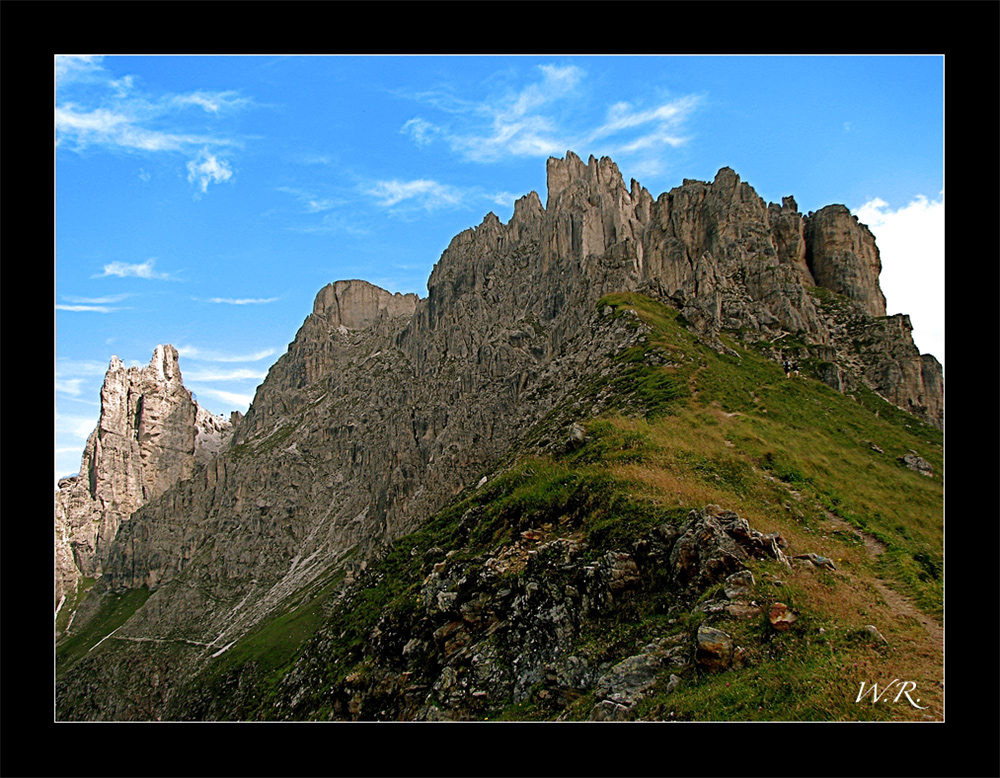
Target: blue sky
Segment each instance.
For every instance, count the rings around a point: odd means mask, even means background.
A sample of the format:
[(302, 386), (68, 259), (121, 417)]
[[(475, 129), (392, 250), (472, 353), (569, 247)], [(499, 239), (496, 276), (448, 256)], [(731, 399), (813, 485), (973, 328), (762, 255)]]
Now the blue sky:
[(467, 56), (66, 56), (54, 58), (56, 265), (55, 269), (56, 477), (76, 472), (87, 436), (98, 422), (100, 385), (112, 354), (129, 364), (146, 365), (158, 343), (177, 346), (185, 384), (214, 414), (246, 409), (267, 371), (292, 341), (320, 288), (335, 279), (362, 278), (390, 290), (425, 295), (428, 273), (455, 234), (479, 223), (490, 210), (507, 222), (515, 199), (535, 189), (545, 200), (545, 160), (571, 150), (581, 156), (608, 156), (656, 197), (688, 178), (707, 180), (729, 165), (769, 203), (793, 194), (803, 214), (835, 202), (847, 205), (876, 235), (883, 262), (882, 284), (890, 313), (909, 313), (918, 347), (944, 362), (943, 67), (942, 56)]

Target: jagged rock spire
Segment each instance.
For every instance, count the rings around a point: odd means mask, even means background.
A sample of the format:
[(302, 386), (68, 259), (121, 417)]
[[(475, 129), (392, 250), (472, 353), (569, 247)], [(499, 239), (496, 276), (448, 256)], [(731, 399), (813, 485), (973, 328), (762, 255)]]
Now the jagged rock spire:
[(148, 366), (127, 368), (117, 356), (111, 357), (100, 394), (101, 410), (97, 426), (89, 437), (82, 457), (79, 476), (61, 479), (56, 497), (57, 535), (66, 546), (61, 556), (71, 566), (57, 571), (57, 593), (71, 588), (78, 576), (96, 577), (102, 572), (106, 550), (113, 540), (119, 525), (144, 503), (161, 495), (169, 486), (192, 475), (198, 462), (206, 459), (210, 451), (218, 450), (231, 432), (230, 422), (212, 415), (199, 407), (183, 384), (177, 348), (168, 344), (156, 346)]

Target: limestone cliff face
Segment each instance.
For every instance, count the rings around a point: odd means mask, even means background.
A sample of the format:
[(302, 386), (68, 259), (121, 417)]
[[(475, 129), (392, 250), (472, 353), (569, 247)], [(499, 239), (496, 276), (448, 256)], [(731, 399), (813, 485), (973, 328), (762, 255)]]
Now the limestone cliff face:
[(141, 504), (156, 498), (176, 482), (191, 477), (198, 463), (208, 462), (228, 441), (232, 425), (199, 407), (183, 384), (176, 348), (166, 344), (156, 347), (148, 367), (127, 369), (117, 357), (112, 357), (101, 391), (101, 411), (98, 425), (87, 441), (78, 476), (62, 479), (55, 497), (56, 538), (56, 602), (74, 591), (79, 577), (99, 577), (119, 527)]
[(365, 281), (338, 281), (323, 288), (317, 296), (312, 313), (324, 316), (332, 326), (354, 329), (372, 329), (382, 322), (412, 315), (418, 298), (413, 294), (392, 294)]
[(839, 293), (859, 303), (870, 316), (886, 316), (885, 299), (879, 286), (880, 258), (872, 233), (843, 205), (829, 205), (806, 219), (806, 261), (818, 285)]
[[(57, 499), (57, 523), (85, 576), (101, 574), (103, 591), (148, 586), (154, 593), (116, 635), (117, 639), (170, 640), (188, 657), (169, 672), (180, 678), (184, 662), (207, 661), (291, 597), (306, 598), (338, 567), (352, 577), (379, 548), (405, 534), (499, 461), (538, 421), (598, 413), (602, 400), (580, 395), (580, 386), (617, 369), (614, 356), (644, 334), (618, 317), (603, 317), (595, 304), (606, 293), (638, 290), (671, 303), (706, 341), (721, 349), (724, 331), (753, 342), (795, 339), (826, 382), (843, 390), (863, 383), (928, 421), (941, 425), (941, 370), (936, 361), (915, 351), (906, 318), (887, 317), (878, 284), (879, 257), (868, 230), (838, 207), (803, 217), (792, 198), (768, 205), (728, 167), (710, 182), (688, 181), (655, 199), (634, 180), (627, 188), (613, 161), (567, 157), (549, 160), (547, 204), (534, 191), (517, 201), (508, 224), (491, 214), (453, 239), (430, 274), (427, 298), (389, 293), (361, 280), (339, 281), (323, 288), (286, 354), (275, 363), (229, 442), (197, 469), (197, 409), (181, 385), (173, 349), (158, 350), (149, 368), (131, 374), (113, 363), (108, 375), (108, 413), (87, 448), (81, 473)], [(84, 528), (101, 516), (101, 530), (91, 537)]]

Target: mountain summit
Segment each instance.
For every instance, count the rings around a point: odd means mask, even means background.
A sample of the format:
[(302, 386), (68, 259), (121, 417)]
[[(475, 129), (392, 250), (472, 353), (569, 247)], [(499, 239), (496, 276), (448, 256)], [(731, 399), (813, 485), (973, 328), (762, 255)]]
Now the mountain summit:
[[(532, 630), (535, 668), (529, 674), (499, 675), (477, 691), (521, 700), (558, 653), (574, 647), (586, 613), (603, 614), (645, 580), (653, 556), (669, 567), (679, 603), (757, 560), (792, 567), (778, 542), (729, 510), (702, 505), (676, 527), (658, 519), (655, 537), (625, 537), (632, 494), (611, 498), (589, 468), (638, 460), (621, 456), (622, 434), (643, 450), (645, 433), (628, 438), (620, 419), (651, 419), (711, 400), (715, 420), (769, 410), (764, 385), (833, 413), (897, 414), (938, 435), (943, 423), (943, 380), (938, 360), (915, 349), (907, 316), (885, 316), (878, 251), (870, 231), (839, 204), (803, 217), (791, 196), (769, 206), (728, 167), (711, 182), (689, 181), (655, 199), (634, 180), (627, 189), (614, 161), (550, 158), (546, 205), (534, 191), (518, 200), (506, 225), (490, 212), (479, 225), (454, 237), (429, 276), (427, 297), (393, 294), (358, 279), (325, 286), (287, 351), (272, 367), (244, 418), (208, 422), (182, 387), (175, 349), (160, 346), (148, 368), (128, 372), (113, 359), (102, 393), (101, 423), (88, 444), (80, 474), (57, 491), (57, 710), (66, 719), (226, 718), (225, 702), (196, 692), (232, 682), (277, 700), (267, 714), (350, 716), (351, 703), (303, 710), (282, 696), (296, 676), (283, 674), (293, 659), (320, 661), (302, 646), (319, 639), (330, 657), (345, 649), (332, 635), (331, 619), (364, 612), (372, 588), (410, 564), (423, 577), (406, 601), (445, 631), (433, 639), (398, 621), (367, 625), (389, 640), (379, 650), (419, 661), (432, 687), (475, 630), (498, 629), (516, 616), (501, 606), (503, 586), (477, 588), (444, 561), (479, 547), (517, 591), (519, 572), (539, 573), (517, 543), (547, 538), (581, 579), (561, 583), (588, 604), (568, 621), (545, 621), (550, 639)], [(525, 457), (576, 463), (587, 471), (565, 470), (568, 504), (538, 513), (538, 527), (501, 473), (516, 471), (524, 484), (553, 465), (524, 465)], [(800, 472), (747, 436), (756, 464), (740, 460), (728, 477)], [(433, 718), (454, 694), (442, 692), (391, 706), (396, 717)], [(427, 548), (411, 539), (459, 506), (462, 519)], [(573, 684), (616, 683), (591, 660), (580, 660)], [(642, 662), (656, 664), (677, 653), (665, 643)], [(788, 381), (777, 365), (793, 359), (802, 381)], [(245, 716), (262, 716), (265, 709), (241, 697)], [(407, 564), (391, 562), (405, 542), (411, 547)], [(260, 652), (280, 631), (282, 650)], [(599, 549), (603, 556), (577, 559), (577, 549)], [(453, 710), (472, 710), (460, 694)], [(339, 667), (355, 667), (348, 651)]]

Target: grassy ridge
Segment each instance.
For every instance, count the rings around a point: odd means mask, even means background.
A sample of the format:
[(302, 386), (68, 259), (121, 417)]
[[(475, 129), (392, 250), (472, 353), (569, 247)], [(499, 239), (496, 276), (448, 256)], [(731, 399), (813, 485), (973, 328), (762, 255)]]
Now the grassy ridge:
[[(819, 570), (788, 576), (764, 563), (757, 574), (785, 579), (779, 597), (806, 615), (789, 634), (770, 634), (763, 625), (732, 625), (737, 630), (760, 630), (766, 658), (782, 660), (727, 673), (726, 678), (705, 676), (698, 688), (672, 694), (669, 706), (679, 718), (792, 720), (919, 717), (921, 712), (911, 706), (859, 705), (855, 700), (860, 682), (912, 678), (925, 696), (924, 703), (940, 704), (941, 652), (913, 616), (900, 613), (886, 602), (876, 582), (880, 581), (912, 600), (924, 613), (941, 620), (943, 604), (943, 438), (941, 431), (922, 423), (864, 389), (845, 397), (809, 376), (787, 379), (780, 367), (743, 345), (727, 340), (732, 353), (721, 354), (696, 343), (687, 332), (671, 324), (674, 312), (634, 295), (614, 295), (601, 303), (635, 311), (654, 330), (647, 347), (666, 346), (689, 357), (670, 369), (676, 381), (686, 381), (692, 390), (687, 400), (655, 418), (607, 419), (624, 433), (644, 439), (642, 462), (610, 465), (614, 475), (644, 484), (670, 504), (696, 507), (713, 502), (736, 511), (761, 531), (780, 531), (795, 552), (811, 551), (838, 561), (838, 573)], [(934, 466), (933, 478), (918, 474), (899, 462), (903, 455), (916, 452)], [(852, 527), (884, 545), (883, 553), (872, 554)], [(655, 717), (665, 702), (653, 698), (645, 712)], [(874, 624), (889, 643), (873, 640), (867, 624)]]
[[(637, 295), (614, 295), (601, 301), (599, 307), (643, 322), (651, 328), (644, 344), (622, 353), (624, 376), (615, 379), (619, 410), (586, 422), (586, 443), (552, 456), (521, 455), (499, 476), (430, 519), (419, 531), (397, 542), (356, 610), (334, 614), (327, 628), (344, 636), (330, 671), (338, 678), (371, 668), (365, 638), (378, 616), (410, 609), (426, 570), (420, 563), (435, 547), (466, 559), (502, 549), (531, 527), (582, 529), (591, 555), (626, 547), (662, 521), (681, 521), (689, 509), (715, 503), (736, 511), (758, 529), (782, 533), (794, 553), (811, 551), (837, 560), (838, 571), (786, 569), (773, 562), (755, 563), (757, 597), (764, 603), (780, 598), (800, 615), (792, 630), (775, 634), (764, 617), (722, 624), (747, 650), (747, 666), (719, 675), (705, 674), (667, 695), (664, 678), (642, 704), (642, 717), (705, 720), (896, 720), (921, 717), (925, 712), (907, 704), (881, 705), (856, 701), (861, 685), (908, 678), (917, 683), (922, 706), (941, 713), (941, 651), (916, 619), (896, 611), (877, 586), (880, 579), (913, 598), (927, 614), (940, 615), (942, 525), (941, 434), (871, 396), (862, 403), (808, 377), (787, 380), (779, 367), (752, 350), (731, 342), (732, 354), (721, 354), (702, 345), (678, 323), (673, 310)], [(581, 631), (581, 651), (597, 659), (614, 660), (640, 649), (650, 635), (696, 629), (703, 614), (671, 614), (670, 593), (653, 590)], [(544, 719), (554, 715), (544, 704), (527, 702), (496, 710), (491, 718)], [(903, 468), (896, 459), (913, 449), (935, 466), (934, 479)], [(585, 695), (565, 712), (570, 718), (587, 716), (595, 700)], [(873, 557), (856, 529), (885, 544), (885, 552)], [(866, 628), (872, 624), (887, 643)]]
[[(637, 295), (613, 295), (601, 303), (635, 311), (654, 329), (647, 350), (663, 345), (688, 357), (672, 370), (675, 381), (686, 381), (692, 388), (692, 397), (655, 419), (619, 420), (620, 427), (647, 437), (656, 455), (647, 455), (644, 467), (618, 471), (640, 477), (690, 505), (715, 501), (765, 524), (773, 520), (776, 504), (791, 521), (783, 521), (784, 529), (796, 535), (815, 534), (827, 523), (830, 512), (888, 546), (879, 571), (932, 615), (941, 616), (943, 557), (943, 433), (888, 404), (869, 391), (844, 396), (809, 376), (787, 379), (778, 365), (743, 345), (727, 342), (734, 354), (720, 354), (696, 342), (690, 334), (672, 322), (676, 312)], [(934, 477), (918, 474), (899, 462), (901, 457), (914, 451), (934, 467)]]

